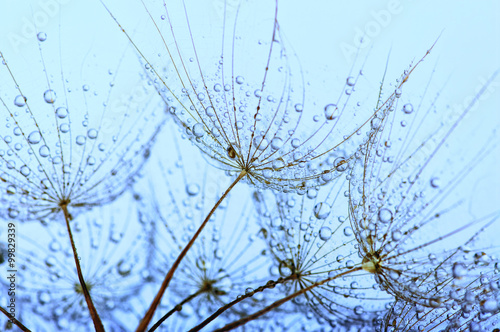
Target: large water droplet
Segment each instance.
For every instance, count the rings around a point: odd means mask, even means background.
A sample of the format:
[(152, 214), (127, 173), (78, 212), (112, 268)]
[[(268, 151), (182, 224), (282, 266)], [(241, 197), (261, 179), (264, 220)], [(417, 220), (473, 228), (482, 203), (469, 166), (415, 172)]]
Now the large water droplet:
[(338, 107), (334, 104), (329, 104), (325, 106), (324, 110), (325, 116), (327, 120), (332, 120), (338, 117)]
[(14, 105), (18, 107), (22, 107), (26, 105), (26, 103), (27, 99), (23, 96), (21, 95), (19, 95), (15, 97), (14, 101)]
[(236, 83), (239, 84), (243, 84), (244, 82), (244, 77), (240, 76), (237, 76), (236, 79)]
[(403, 112), (407, 114), (411, 114), (412, 113), (414, 109), (413, 110), (413, 105), (410, 103), (408, 103), (403, 106)]
[(198, 123), (193, 126), (192, 131), (195, 137), (203, 137), (205, 133), (204, 126), (202, 123)]
[(283, 140), (281, 138), (277, 137), (276, 137), (272, 139), (271, 143), (271, 147), (273, 150), (277, 150), (281, 148), (283, 145)]
[(41, 140), (41, 135), (39, 131), (34, 131), (30, 133), (28, 137), (28, 142), (31, 144), (38, 144)]
[(200, 189), (199, 185), (195, 183), (191, 183), (186, 185), (186, 191), (188, 195), (193, 196), (197, 195), (199, 193)]
[(76, 143), (77, 145), (81, 145), (85, 144), (86, 140), (86, 137), (82, 135), (78, 135), (76, 138)]
[(49, 148), (45, 145), (44, 145), (39, 148), (39, 152), (40, 156), (44, 158), (49, 156), (50, 152)]
[(50, 89), (44, 92), (44, 98), (45, 102), (50, 104), (54, 103), (56, 99), (56, 95), (54, 91)]
[(328, 204), (324, 202), (319, 202), (321, 203), (316, 204), (313, 210), (313, 212), (316, 218), (321, 219), (326, 219), (329, 215), (331, 211), (331, 208)]
[(319, 236), (321, 240), (326, 241), (330, 239), (332, 235), (332, 231), (329, 227), (325, 226), (321, 228), (319, 232)]
[(44, 42), (47, 38), (47, 34), (43, 32), (39, 32), (37, 35), (37, 39), (41, 42)]
[(63, 107), (60, 107), (56, 109), (56, 116), (61, 119), (67, 118), (68, 112), (67, 108)]
[(87, 133), (87, 137), (90, 139), (96, 139), (98, 134), (98, 131), (95, 129), (89, 129)]
[(459, 279), (467, 275), (467, 269), (463, 263), (455, 262), (452, 267), (452, 271), (453, 277)]
[(383, 223), (390, 223), (393, 217), (392, 211), (386, 208), (382, 208), (379, 210), (378, 217), (379, 221)]

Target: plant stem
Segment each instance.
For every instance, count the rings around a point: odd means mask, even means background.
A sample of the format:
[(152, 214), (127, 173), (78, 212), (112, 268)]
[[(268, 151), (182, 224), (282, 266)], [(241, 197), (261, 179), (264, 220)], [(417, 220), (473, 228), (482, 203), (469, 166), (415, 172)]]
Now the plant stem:
[(324, 284), (330, 281), (338, 278), (353, 272), (361, 270), (363, 268), (360, 266), (344, 272), (332, 277), (328, 278), (302, 289), (301, 290), (275, 302), (267, 307), (253, 314), (236, 321), (214, 331), (214, 332), (218, 332), (229, 331), (236, 328), (241, 326), (252, 320), (256, 319), (270, 311), (278, 307), (284, 303), (294, 298), (307, 292), (316, 287)]
[(148, 332), (152, 332), (156, 330), (164, 321), (174, 313), (181, 310), (183, 305), (199, 295), (204, 292), (203, 290), (199, 290), (186, 298), (178, 304), (168, 312), (150, 328)]
[(19, 327), (22, 331), (27, 332), (31, 332), (31, 330), (30, 330), (26, 327), (14, 317), (9, 314), (7, 310), (2, 307), (0, 307), (0, 311), (6, 315), (12, 323)]
[(76, 248), (72, 234), (70, 223), (71, 217), (67, 209), (67, 205), (64, 204), (60, 206), (64, 213), (67, 229), (71, 244), (76, 267), (79, 280), (89, 311), (91, 317), (95, 328), (96, 332), (105, 332), (104, 327), (93, 303), (82, 273), (78, 257)]
[(266, 285), (258, 287), (253, 291), (241, 296), (229, 303), (220, 308), (213, 314), (201, 323), (188, 331), (191, 332), (195, 332), (200, 330), (228, 309), (247, 298), (252, 297), (256, 293), (264, 291), (265, 289), (269, 289), (273, 288), (278, 284), (284, 283), (287, 281), (292, 280), (297, 278), (296, 273), (285, 278), (281, 278), (275, 281), (271, 280), (266, 283)]
[(243, 169), (241, 172), (216, 203), (207, 216), (192, 238), (179, 255), (165, 277), (163, 282), (159, 290), (150, 307), (141, 321), (139, 325), (136, 330), (136, 332), (144, 332), (147, 328), (152, 319), (155, 312), (157, 308), (160, 303), (161, 299), (171, 280), (176, 270), (187, 253), (207, 223), (210, 218), (218, 207), (228, 194), (233, 188), (242, 178), (246, 176), (247, 172)]

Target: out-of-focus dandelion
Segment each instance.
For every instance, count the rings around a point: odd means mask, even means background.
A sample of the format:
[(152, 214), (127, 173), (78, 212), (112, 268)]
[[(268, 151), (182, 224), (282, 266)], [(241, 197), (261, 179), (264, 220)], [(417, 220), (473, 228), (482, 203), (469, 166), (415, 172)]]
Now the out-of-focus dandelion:
[[(148, 157), (150, 147), (165, 119), (154, 98), (154, 89), (143, 86), (139, 88), (151, 96), (138, 102), (128, 90), (123, 102), (115, 91), (122, 89), (121, 82), (143, 82), (141, 77), (123, 69), (131, 61), (138, 61), (125, 52), (118, 61), (93, 63), (82, 59), (81, 55), (89, 52), (86, 46), (65, 48), (62, 41), (67, 37), (63, 34), (39, 33), (33, 37), (30, 54), (39, 54), (38, 60), (22, 63), (20, 58), (9, 57), (8, 53), (0, 52), (1, 61), (0, 70), (0, 109), (2, 130), (0, 140), (0, 212), (3, 219), (20, 221), (64, 218), (72, 245), (80, 281), (90, 311), (97, 326), (102, 327), (81, 273), (70, 224), (76, 212), (82, 209), (105, 204), (114, 200), (127, 189), (134, 175)], [(95, 77), (84, 77), (85, 68), (95, 70)], [(77, 73), (76, 68), (80, 68), (82, 73)], [(80, 37), (72, 34), (71, 39)]]
[[(141, 295), (141, 290), (146, 283), (142, 276), (145, 261), (142, 249), (145, 245), (144, 235), (135, 231), (140, 228), (136, 206), (130, 204), (128, 209), (118, 209), (130, 195), (126, 195), (107, 207), (100, 207), (88, 214), (87, 218), (81, 217), (72, 222), (74, 240), (81, 258), (81, 267), (89, 293), (106, 329), (112, 331), (127, 330), (134, 304), (133, 299)], [(17, 242), (22, 244), (16, 253), (19, 262), (18, 277), (22, 282), (17, 285), (19, 293), (28, 298), (18, 299), (23, 309), (22, 322), (33, 330), (58, 330), (87, 331), (93, 329), (93, 324), (73, 260), (72, 247), (68, 241), (66, 228), (58, 223), (50, 223), (46, 225), (38, 224), (18, 224), (20, 237)]]

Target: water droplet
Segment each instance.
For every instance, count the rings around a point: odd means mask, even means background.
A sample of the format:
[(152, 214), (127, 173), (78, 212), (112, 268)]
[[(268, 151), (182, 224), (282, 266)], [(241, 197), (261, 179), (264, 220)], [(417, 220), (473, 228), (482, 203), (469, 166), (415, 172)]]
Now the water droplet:
[(364, 312), (364, 310), (362, 306), (356, 306), (354, 309), (354, 313), (358, 315), (362, 315)]
[(41, 305), (43, 305), (50, 302), (51, 301), (51, 297), (50, 294), (46, 291), (42, 291), (38, 293), (38, 300)]
[(45, 102), (50, 104), (54, 103), (56, 99), (56, 95), (54, 91), (50, 89), (44, 92), (44, 98)]
[(334, 104), (329, 104), (325, 106), (324, 110), (325, 116), (327, 120), (332, 120), (338, 117), (338, 107)]
[(495, 313), (499, 308), (499, 303), (493, 298), (488, 298), (483, 304), (482, 302), (481, 308), (483, 312), (490, 313)]
[(188, 195), (193, 196), (197, 195), (199, 193), (200, 189), (199, 185), (195, 183), (191, 183), (186, 185), (186, 191)]
[(49, 148), (45, 145), (44, 145), (39, 148), (39, 153), (41, 157), (45, 158), (49, 156), (50, 152)]
[(20, 169), (21, 174), (26, 177), (31, 173), (31, 171), (29, 167), (25, 165), (23, 165)]
[(282, 226), (283, 224), (282, 219), (280, 217), (276, 217), (271, 220), (271, 226), (275, 228), (278, 228)]
[(402, 237), (402, 233), (398, 230), (396, 230), (392, 232), (392, 240), (395, 241), (399, 241)]
[(26, 97), (22, 96), (23, 95), (19, 95), (15, 97), (14, 101), (14, 105), (18, 107), (22, 107), (26, 105), (26, 101), (27, 101)]
[(9, 218), (14, 219), (18, 217), (19, 215), (19, 210), (15, 209), (17, 208), (10, 207), (8, 210), (8, 214)]
[(439, 188), (441, 184), (441, 182), (439, 178), (435, 177), (433, 177), (430, 182), (432, 188)]
[(332, 235), (332, 231), (329, 227), (325, 226), (321, 228), (319, 232), (319, 236), (321, 240), (326, 241), (330, 239)]
[(283, 168), (285, 167), (285, 162), (280, 158), (274, 160), (273, 159), (272, 166), (275, 171), (279, 171)]
[(125, 276), (129, 275), (132, 269), (132, 265), (130, 263), (122, 261), (121, 260), (118, 264), (118, 272), (121, 276)]
[(378, 217), (380, 222), (385, 223), (390, 223), (393, 218), (393, 216), (392, 211), (386, 208), (382, 208), (379, 210)]
[(455, 278), (460, 279), (465, 276), (466, 276), (467, 272), (467, 269), (463, 263), (455, 262), (452, 267), (452, 271), (454, 279)]
[(354, 261), (352, 260), (348, 260), (346, 263), (346, 267), (350, 269), (354, 267), (355, 265)]
[(379, 129), (382, 123), (381, 119), (377, 118), (373, 118), (371, 121), (371, 128), (374, 129)]
[(410, 103), (408, 103), (403, 106), (403, 112), (407, 114), (411, 114), (412, 113), (414, 109), (413, 110), (413, 105)]
[(68, 112), (67, 108), (63, 107), (60, 107), (56, 109), (56, 116), (61, 119), (67, 118)]
[(326, 203), (325, 202), (321, 202), (317, 204), (316, 204), (313, 210), (313, 212), (316, 218), (319, 219), (326, 219), (329, 215), (331, 211), (331, 207)]
[(202, 123), (197, 123), (193, 126), (192, 131), (195, 137), (203, 137), (205, 133), (204, 126)]
[(244, 82), (244, 77), (240, 76), (237, 76), (236, 79), (236, 83), (239, 84), (243, 84)]
[(221, 84), (215, 84), (213, 89), (214, 89), (215, 92), (219, 92), (223, 89), (222, 88)]
[(199, 101), (203, 101), (205, 98), (205, 94), (203, 93), (198, 93), (197, 97)]
[(65, 123), (64, 123), (62, 124), (61, 124), (59, 128), (62, 133), (66, 133), (69, 132), (70, 129), (69, 124)]
[(352, 87), (353, 86), (355, 85), (355, 78), (351, 76), (349, 76), (346, 81), (347, 85)]
[(85, 144), (86, 140), (86, 137), (82, 135), (78, 135), (76, 138), (76, 143), (77, 145), (81, 145)]
[(47, 34), (43, 32), (39, 32), (37, 35), (37, 39), (41, 42), (44, 42), (47, 38)]
[(396, 98), (400, 98), (402, 94), (402, 90), (398, 88), (398, 89), (395, 90), (395, 96)]
[(28, 142), (31, 144), (38, 144), (41, 140), (41, 135), (39, 131), (33, 131), (33, 132), (29, 134), (28, 138)]
[(95, 129), (89, 129), (87, 133), (88, 138), (91, 139), (96, 139), (98, 134), (98, 131)]
[(207, 116), (211, 117), (215, 116), (215, 110), (212, 106), (208, 106), (205, 110), (205, 111), (207, 115)]
[(276, 137), (272, 139), (271, 143), (271, 147), (273, 150), (277, 150), (281, 148), (283, 145), (283, 140), (281, 138), (277, 137)]
[(344, 228), (343, 232), (345, 236), (351, 236), (353, 233), (352, 228), (348, 226)]
[(296, 105), (295, 103), (295, 108), (296, 112), (302, 112), (303, 110), (303, 105), (299, 103), (297, 103)]

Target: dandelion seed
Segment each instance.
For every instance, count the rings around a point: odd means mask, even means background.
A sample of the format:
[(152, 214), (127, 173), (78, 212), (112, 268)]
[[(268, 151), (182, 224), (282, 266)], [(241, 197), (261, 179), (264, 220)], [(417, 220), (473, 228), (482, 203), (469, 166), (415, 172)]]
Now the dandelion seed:
[[(469, 162), (463, 163), (459, 171), (443, 173), (439, 176), (443, 185), (433, 185), (438, 167), (431, 167), (445, 155), (454, 155), (452, 147), (460, 149), (460, 144), (454, 146), (451, 141), (452, 134), (459, 122), (472, 106), (473, 102), (449, 128), (439, 128), (419, 145), (413, 143), (420, 125), (417, 117), (411, 120), (413, 127), (397, 129), (389, 123), (382, 123), (378, 134), (372, 138), (363, 157), (359, 158), (353, 171), (350, 186), (350, 219), (357, 240), (364, 270), (373, 274), (381, 288), (409, 306), (422, 306), (426, 308), (440, 308), (446, 305), (449, 290), (458, 288), (459, 283), (477, 279), (484, 267), (480, 264), (469, 263), (465, 257), (470, 253), (480, 253), (483, 249), (466, 247), (476, 241), (479, 234), (497, 224), (498, 211), (479, 217), (468, 217), (459, 211), (464, 203), (451, 198), (453, 192), (467, 192), (462, 183), (466, 176), (472, 174), (475, 167), (488, 156), (495, 147), (492, 143), (470, 151)], [(392, 140), (393, 135), (400, 138), (397, 146), (381, 144)], [(430, 150), (427, 156), (418, 159), (422, 150)], [(449, 151), (441, 149), (446, 141)], [(420, 115), (429, 120), (429, 113)], [(491, 267), (492, 261), (483, 264)], [(416, 147), (413, 152), (409, 146)], [(477, 226), (483, 227), (478, 231)]]
[[(125, 32), (146, 63), (153, 82), (168, 105), (177, 109), (172, 114), (186, 132), (189, 139), (210, 157), (215, 166), (239, 174), (244, 171), (246, 180), (259, 187), (285, 191), (304, 192), (308, 189), (332, 180), (341, 175), (336, 165), (329, 162), (330, 156), (342, 149), (346, 152), (345, 161), (347, 169), (354, 155), (366, 141), (374, 128), (368, 128), (373, 117), (383, 118), (396, 100), (396, 92), (392, 93), (373, 113), (367, 113), (353, 101), (352, 89), (363, 86), (361, 71), (347, 78), (336, 102), (324, 107), (324, 116), (313, 115), (315, 106), (307, 99), (303, 74), (292, 48), (288, 46), (279, 25), (277, 3), (261, 3), (257, 4), (241, 4), (236, 11), (225, 10), (222, 22), (209, 22), (222, 32), (217, 37), (202, 38), (205, 17), (197, 17), (204, 11), (199, 8), (190, 8), (185, 4), (164, 4), (165, 22), (155, 20), (152, 9), (146, 8), (151, 20), (152, 26), (164, 49), (161, 59), (164, 63), (156, 65), (148, 54), (148, 46)], [(352, 107), (362, 116), (347, 118)], [(398, 86), (399, 94), (411, 71)], [(254, 16), (255, 7), (259, 9), (260, 16)], [(278, 168), (274, 167), (277, 161), (283, 166)], [(178, 10), (182, 15), (174, 15)]]
[[(290, 194), (276, 194), (274, 198), (265, 194), (255, 194), (257, 208), (262, 220), (262, 226), (266, 231), (266, 237), (275, 266), (276, 275), (283, 279), (284, 294), (289, 295), (312, 285), (319, 280), (324, 280), (349, 271), (356, 267), (357, 249), (358, 245), (350, 227), (341, 222), (347, 214), (346, 205), (349, 199), (342, 194), (346, 188), (346, 181), (329, 184), (321, 188), (318, 193), (301, 196)], [(313, 288), (302, 296), (292, 300), (297, 309), (290, 308), (284, 309), (289, 311), (306, 310), (320, 322), (327, 322), (332, 326), (355, 326), (359, 328), (370, 325), (372, 320), (383, 312), (392, 301), (392, 296), (376, 297), (375, 283), (367, 273), (358, 271), (346, 275), (340, 280), (333, 280), (320, 287)]]

